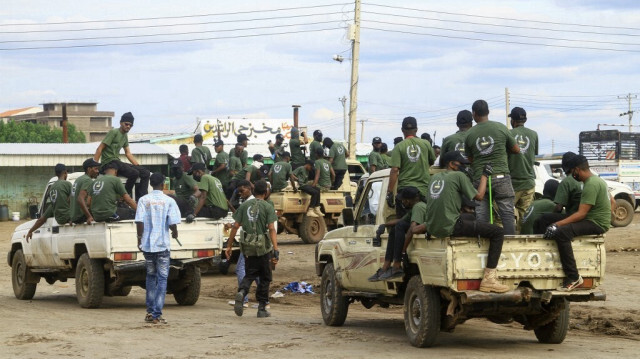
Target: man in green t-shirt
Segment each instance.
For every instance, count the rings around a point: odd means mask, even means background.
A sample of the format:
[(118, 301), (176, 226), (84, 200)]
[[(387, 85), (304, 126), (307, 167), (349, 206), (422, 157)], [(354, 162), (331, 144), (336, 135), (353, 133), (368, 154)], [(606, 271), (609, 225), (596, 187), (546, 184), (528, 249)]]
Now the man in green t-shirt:
[(459, 151), (464, 157), (465, 153), (465, 140), (467, 135), (467, 131), (472, 127), (473, 118), (471, 112), (467, 110), (462, 110), (457, 114), (456, 124), (459, 130), (454, 134), (448, 136), (444, 138), (442, 144), (441, 149), (441, 153), (444, 154), (451, 151)]
[(370, 174), (376, 171), (382, 170), (387, 168), (380, 154), (380, 150), (382, 145), (382, 141), (380, 137), (373, 137), (372, 142), (373, 149), (370, 153), (368, 157), (368, 165)]
[[(315, 177), (311, 186), (318, 189), (321, 192), (329, 190), (335, 178), (335, 173), (328, 160), (324, 159), (324, 150), (321, 148), (316, 148), (316, 160), (314, 164)], [(314, 209), (315, 213), (320, 217), (324, 217), (318, 202), (318, 204)]]
[(72, 186), (70, 202), (71, 202), (71, 222), (78, 224), (85, 222), (90, 225), (94, 220), (89, 210), (89, 192), (94, 180), (98, 177), (101, 164), (97, 162), (91, 157), (83, 162), (84, 174), (75, 180)]
[(335, 178), (332, 184), (331, 189), (336, 190), (342, 186), (343, 180), (348, 168), (347, 166), (346, 159), (349, 155), (347, 150), (341, 143), (333, 142), (331, 138), (325, 137), (323, 141), (323, 146), (329, 150), (329, 154), (327, 158), (333, 169), (335, 174)]
[(527, 119), (526, 111), (520, 107), (514, 107), (509, 115), (512, 128), (510, 131), (517, 143), (520, 149), (520, 154), (508, 154), (508, 161), (511, 180), (515, 195), (514, 205), (518, 215), (518, 222), (516, 227), (518, 230), (521, 225), (525, 212), (530, 206), (534, 199), (535, 191), (535, 176), (534, 167), (535, 157), (538, 153), (538, 136), (536, 132), (524, 126)]
[(291, 129), (291, 138), (289, 142), (289, 146), (291, 155), (291, 159), (292, 169), (296, 169), (304, 165), (305, 161), (305, 156), (303, 152), (304, 146), (307, 143), (304, 137), (300, 137), (298, 128), (295, 127)]
[(285, 150), (286, 144), (284, 144), (284, 136), (281, 134), (277, 134), (275, 138), (276, 142), (274, 143), (269, 140), (268, 143), (268, 148), (271, 154), (271, 157), (274, 162), (274, 163), (281, 162), (282, 160), (282, 154), (283, 154)]
[(313, 140), (309, 145), (309, 157), (314, 163), (318, 157), (317, 156), (317, 150), (318, 148), (322, 149), (322, 145), (323, 135), (321, 131), (316, 129), (313, 133)]
[(224, 142), (221, 140), (219, 140), (214, 143), (214, 149), (216, 153), (215, 161), (211, 175), (219, 179), (223, 186), (225, 193), (228, 186), (231, 178), (229, 168), (229, 158), (228, 154), (224, 150)]
[[(117, 165), (113, 162), (103, 165), (104, 175), (97, 178), (93, 183), (89, 194), (91, 198), (90, 210), (92, 215), (96, 222), (112, 222), (121, 220), (134, 219), (137, 206), (135, 201), (130, 197), (117, 174)], [(130, 208), (118, 206), (118, 199), (122, 199)]]
[(556, 205), (553, 201), (557, 191), (559, 183), (556, 179), (550, 179), (545, 182), (542, 198), (535, 200), (525, 212), (523, 216), (520, 234), (534, 234), (534, 225), (543, 214), (553, 213)]
[[(200, 192), (197, 205), (194, 210), (194, 217), (204, 217), (216, 219), (227, 217), (228, 209), (228, 203), (221, 183), (217, 178), (205, 173), (206, 169), (203, 163), (195, 163), (192, 167), (191, 171), (194, 180), (198, 181), (198, 188)], [(192, 218), (187, 217), (187, 221), (190, 222)]]
[[(185, 218), (188, 214), (192, 214), (198, 200), (197, 199), (200, 194), (197, 183), (192, 176), (185, 174), (179, 160), (175, 160), (171, 163), (170, 174), (175, 195), (175, 199), (180, 209), (181, 216)], [(184, 208), (186, 206), (189, 208)]]
[(292, 176), (293, 180), (298, 182), (298, 188), (296, 188), (295, 181), (292, 185), (295, 193), (299, 189), (310, 196), (309, 204), (306, 215), (310, 217), (322, 217), (323, 215), (320, 209), (320, 189), (311, 185), (310, 182), (312, 180), (310, 176), (314, 167), (314, 163), (310, 160), (306, 160), (303, 166), (298, 168), (293, 171)]
[(292, 168), (289, 162), (291, 156), (289, 152), (285, 151), (282, 155), (282, 161), (278, 162), (273, 165), (268, 173), (269, 182), (271, 183), (272, 187), (272, 192), (279, 192), (286, 188), (288, 184), (286, 182), (290, 181), (293, 187), (294, 185), (295, 187), (293, 178), (291, 176), (292, 172)]
[(239, 134), (237, 137), (237, 144), (242, 145), (240, 146), (237, 145), (235, 149), (231, 149), (229, 152), (229, 158), (235, 157), (239, 158), (241, 162), (243, 167), (247, 165), (248, 153), (246, 149), (248, 142), (248, 136), (245, 134)]
[(210, 169), (211, 167), (212, 156), (209, 148), (203, 145), (203, 136), (200, 134), (196, 134), (193, 139), (193, 142), (195, 146), (192, 151), (190, 160), (192, 164), (196, 163), (200, 163), (204, 164), (207, 169)]
[(244, 297), (248, 294), (252, 282), (257, 280), (256, 298), (259, 304), (257, 314), (259, 318), (271, 316), (266, 308), (269, 298), (269, 287), (272, 280), (272, 271), (271, 266), (278, 264), (279, 254), (276, 233), (276, 228), (274, 224), (278, 219), (272, 206), (265, 201), (268, 192), (265, 180), (258, 180), (254, 186), (254, 192), (255, 198), (245, 201), (236, 211), (233, 216), (235, 222), (231, 228), (225, 252), (227, 259), (231, 258), (233, 246), (238, 229), (242, 227), (244, 233), (239, 241), (242, 253), (245, 257), (245, 275), (240, 284), (235, 298), (234, 311), (238, 316), (242, 316), (243, 310)]
[(33, 232), (42, 226), (48, 218), (54, 217), (58, 225), (62, 226), (70, 222), (70, 216), (69, 201), (72, 187), (70, 182), (67, 181), (67, 170), (64, 164), (59, 163), (55, 167), (55, 173), (58, 178), (58, 180), (52, 184), (49, 189), (48, 196), (50, 202), (44, 212), (28, 232), (26, 237), (27, 243), (32, 236)]
[[(497, 210), (503, 225), (505, 235), (515, 235), (515, 195), (511, 180), (508, 162), (507, 152), (518, 154), (520, 150), (514, 138), (509, 132), (506, 126), (500, 123), (488, 120), (489, 110), (487, 102), (483, 100), (476, 100), (472, 106), (472, 116), (477, 124), (469, 129), (465, 141), (465, 154), (472, 164), (474, 186), (478, 186), (482, 169), (485, 164), (491, 164), (495, 172), (489, 180), (492, 187), (493, 200), (497, 205)], [(476, 209), (477, 221), (490, 223), (490, 205), (487, 195)]]
[[(150, 171), (140, 165), (129, 149), (128, 134), (134, 123), (134, 118), (130, 111), (121, 116), (120, 127), (109, 131), (98, 147), (93, 157), (95, 161), (101, 163), (103, 171), (106, 165), (112, 162), (116, 164), (116, 169), (119, 175), (127, 178), (125, 188), (129, 196), (133, 196), (133, 190), (135, 185), (135, 198), (138, 199), (148, 193)], [(126, 158), (131, 162), (130, 164), (120, 161), (120, 149), (124, 149)], [(139, 177), (139, 183), (136, 183)]]
[(563, 270), (566, 276), (562, 285), (558, 290), (565, 291), (571, 291), (577, 288), (582, 284), (583, 280), (578, 271), (571, 243), (574, 237), (588, 235), (599, 235), (604, 233), (610, 228), (611, 214), (611, 199), (605, 182), (591, 171), (586, 157), (577, 154), (570, 162), (571, 175), (577, 180), (584, 183), (582, 195), (579, 208), (577, 212), (549, 226), (545, 232), (544, 237), (552, 239), (556, 241)]
[(387, 168), (389, 167), (389, 163), (391, 162), (391, 156), (389, 155), (388, 146), (387, 144), (383, 142), (380, 149), (380, 155), (382, 159), (384, 167)]

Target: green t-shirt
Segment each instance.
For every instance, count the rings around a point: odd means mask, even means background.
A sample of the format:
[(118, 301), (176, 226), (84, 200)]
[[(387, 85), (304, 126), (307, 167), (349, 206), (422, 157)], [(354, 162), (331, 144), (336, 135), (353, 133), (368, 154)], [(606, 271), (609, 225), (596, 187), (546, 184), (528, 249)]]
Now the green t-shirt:
[(243, 167), (240, 158), (236, 157), (230, 157), (229, 160), (229, 166), (230, 178), (234, 179), (236, 174), (240, 171), (241, 171)]
[(565, 211), (568, 216), (578, 211), (579, 206), (582, 194), (582, 183), (576, 180), (570, 175), (562, 180), (559, 185), (554, 199), (555, 203), (563, 205), (565, 207)]
[(553, 213), (556, 205), (551, 199), (545, 198), (541, 198), (543, 199), (535, 200), (525, 212), (522, 219), (521, 228), (521, 234), (534, 234), (533, 228), (535, 221), (540, 218), (543, 214), (548, 213)]
[(386, 168), (384, 162), (379, 152), (375, 151), (372, 150), (369, 155), (368, 159), (369, 173), (373, 173), (372, 169), (371, 171), (371, 166), (376, 166), (376, 171), (382, 170), (388, 168), (388, 165)]
[(272, 178), (272, 191), (280, 191), (287, 187), (288, 182), (292, 171), (292, 167), (290, 163), (282, 161), (283, 162), (278, 162), (273, 165), (270, 170)]
[(84, 190), (87, 192), (87, 196), (85, 198), (85, 204), (87, 204), (87, 200), (89, 199), (90, 191), (93, 181), (93, 179), (86, 174), (84, 174), (76, 179), (72, 185), (70, 201), (71, 215), (71, 219), (74, 223), (79, 220), (85, 216), (80, 205), (78, 204), (77, 199), (81, 191)]
[(207, 195), (205, 204), (209, 206), (215, 206), (227, 210), (228, 206), (226, 198), (221, 182), (216, 178), (210, 175), (203, 175), (198, 184), (199, 190), (207, 192), (206, 197)]
[(203, 145), (201, 146), (197, 146), (192, 150), (191, 154), (191, 158), (190, 162), (193, 163), (203, 163), (207, 168), (211, 165), (212, 156), (209, 148)]
[(417, 223), (418, 225), (427, 224), (427, 205), (425, 202), (419, 201), (411, 209), (411, 211), (404, 216), (403, 219), (408, 221)]
[(464, 173), (456, 171), (444, 171), (436, 174), (432, 177), (428, 187), (427, 204), (427, 221), (426, 226), (430, 235), (440, 238), (451, 236), (453, 232), (455, 224), (460, 215), (463, 195), (473, 199), (477, 193), (470, 180)]
[(232, 178), (236, 180), (241, 180), (246, 178), (246, 175), (248, 172), (251, 173), (249, 181), (253, 183), (261, 179), (262, 177), (261, 173), (260, 173), (259, 169), (252, 165), (246, 165)]
[(183, 173), (181, 177), (173, 179), (175, 194), (177, 198), (180, 198), (188, 202), (190, 197), (194, 194), (194, 189), (197, 185), (197, 182), (193, 178), (193, 177)]
[(117, 205), (117, 200), (127, 194), (124, 186), (118, 177), (110, 175), (103, 175), (94, 180), (90, 190), (91, 200), (91, 212), (95, 221), (100, 222), (105, 221), (116, 213)]
[(467, 156), (472, 158), (472, 168), (474, 172), (473, 180), (477, 180), (481, 178), (484, 165), (490, 162), (493, 168), (493, 173), (497, 175), (502, 174), (510, 174), (507, 157), (507, 149), (511, 148), (517, 143), (504, 124), (492, 121), (487, 121), (478, 124), (469, 129), (465, 141), (465, 152)]
[(459, 131), (454, 134), (448, 136), (443, 140), (441, 148), (441, 154), (444, 154), (448, 152), (454, 151), (458, 151), (465, 156), (465, 142), (467, 135), (467, 131)]
[(71, 183), (65, 180), (58, 180), (54, 182), (49, 190), (49, 197), (51, 204), (44, 213), (44, 217), (47, 218), (54, 217), (56, 221), (60, 226), (70, 222), (70, 206), (69, 201), (71, 193), (72, 187)]
[(271, 154), (274, 155), (272, 159), (273, 159), (274, 163), (281, 162), (282, 160), (281, 155), (284, 151), (282, 148), (283, 145), (278, 145), (277, 143), (273, 145), (273, 148), (270, 147), (269, 149)]
[(592, 222), (602, 228), (605, 232), (610, 228), (611, 216), (611, 206), (610, 199), (606, 183), (600, 178), (595, 175), (591, 175), (584, 183), (580, 204), (587, 204), (592, 206), (585, 218), (587, 220)]
[(392, 155), (390, 166), (399, 168), (397, 190), (407, 187), (412, 186), (416, 187), (424, 197), (427, 195), (428, 189), (430, 163), (435, 162), (435, 153), (428, 142), (419, 138), (414, 137), (410, 137), (397, 144)]
[(233, 215), (235, 221), (241, 224), (243, 231), (247, 234), (268, 234), (268, 224), (277, 221), (277, 217), (273, 206), (264, 200), (254, 198), (243, 202)]
[[(248, 153), (246, 149), (244, 149), (242, 153), (239, 157), (240, 161), (242, 165), (243, 166), (247, 164)], [(235, 148), (232, 148), (229, 152), (229, 158), (238, 157), (235, 153)]]
[(329, 153), (329, 158), (333, 158), (333, 162), (332, 165), (335, 170), (347, 170), (348, 168), (346, 162), (346, 151), (343, 145), (339, 143), (334, 143), (331, 147)]
[(230, 169), (229, 158), (228, 154), (221, 150), (216, 156), (213, 170), (217, 169), (220, 166), (224, 164), (226, 167), (222, 170), (214, 174), (215, 177), (219, 179), (222, 184), (226, 187), (229, 183), (230, 179), (230, 175), (229, 173)]
[(120, 150), (125, 147), (129, 146), (127, 133), (122, 133), (119, 128), (115, 128), (110, 130), (102, 141), (106, 146), (103, 150), (101, 156), (101, 163), (104, 167), (104, 165), (111, 162), (115, 160), (119, 160)]
[(535, 157), (538, 153), (538, 137), (536, 132), (523, 126), (519, 126), (510, 130), (520, 149), (520, 153), (516, 154), (508, 153), (508, 163), (511, 176), (512, 185), (515, 191), (527, 190), (535, 187), (535, 176), (534, 167)]
[(310, 160), (315, 162), (317, 158), (316, 154), (316, 150), (319, 148), (322, 149), (323, 147), (321, 143), (317, 141), (313, 140), (309, 145), (310, 156), (309, 154), (309, 156)]
[(293, 138), (289, 141), (289, 145), (291, 156), (291, 163), (295, 165), (299, 165), (301, 166), (305, 163), (305, 158), (299, 138)]
[(314, 166), (315, 170), (320, 173), (319, 179), (317, 185), (327, 189), (331, 187), (331, 164), (327, 160), (323, 159), (319, 159), (315, 161)]
[(308, 184), (309, 178), (309, 174), (304, 167), (304, 166), (296, 168), (293, 172), (293, 174), (297, 179), (299, 186), (303, 186)]
[(391, 161), (391, 156), (387, 155), (390, 153), (388, 152), (384, 154), (380, 154), (382, 161), (384, 169), (389, 168), (389, 164)]

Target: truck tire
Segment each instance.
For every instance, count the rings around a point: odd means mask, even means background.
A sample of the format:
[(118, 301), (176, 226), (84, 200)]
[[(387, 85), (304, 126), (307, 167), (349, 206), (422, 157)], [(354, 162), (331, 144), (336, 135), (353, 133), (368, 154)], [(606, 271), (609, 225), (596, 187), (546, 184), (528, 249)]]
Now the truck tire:
[(316, 217), (312, 217), (304, 215), (302, 222), (299, 227), (300, 236), (303, 241), (308, 244), (312, 244), (317, 243), (322, 240), (327, 231), (326, 224), (324, 218)]
[(14, 253), (12, 261), (12, 284), (15, 297), (21, 300), (29, 300), (33, 298), (36, 290), (37, 284), (35, 283), (27, 283), (28, 269), (24, 256), (23, 251), (20, 249)]
[(104, 296), (105, 280), (105, 276), (102, 261), (95, 259), (91, 259), (87, 253), (83, 253), (79, 258), (76, 269), (76, 291), (78, 303), (84, 308), (96, 308), (100, 307)]
[(617, 207), (612, 217), (611, 224), (615, 227), (624, 227), (628, 225), (633, 221), (634, 213), (634, 209), (632, 204), (627, 201), (623, 199), (615, 199)]
[(557, 318), (547, 324), (533, 330), (536, 336), (536, 337), (540, 343), (549, 344), (559, 344), (563, 342), (567, 334), (569, 328), (570, 306), (570, 302), (565, 301), (565, 307), (560, 312)]
[(440, 329), (440, 298), (439, 293), (433, 286), (425, 286), (422, 282), (420, 275), (415, 275), (409, 281), (405, 292), (404, 303), (404, 317), (405, 329), (410, 342), (413, 346), (422, 348), (431, 346), (436, 342)]
[(189, 265), (184, 268), (184, 274), (181, 280), (182, 285), (178, 286), (183, 288), (173, 292), (174, 298), (179, 305), (186, 306), (194, 305), (198, 301), (201, 287), (201, 275), (200, 268), (193, 265)]
[(348, 313), (349, 299), (342, 296), (342, 289), (336, 279), (333, 263), (328, 263), (324, 268), (321, 281), (321, 310), (323, 319), (326, 325), (333, 326), (340, 326), (344, 324)]

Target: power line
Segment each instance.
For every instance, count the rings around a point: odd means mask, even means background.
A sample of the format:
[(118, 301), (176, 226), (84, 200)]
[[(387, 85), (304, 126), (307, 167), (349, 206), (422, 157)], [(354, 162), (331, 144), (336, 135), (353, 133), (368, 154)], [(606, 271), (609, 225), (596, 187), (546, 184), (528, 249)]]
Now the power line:
[(540, 97), (574, 97), (578, 98), (589, 97), (616, 97), (620, 95), (618, 94), (597, 95), (550, 95), (530, 94), (517, 94), (517, 96), (521, 96)]
[(475, 14), (470, 14), (440, 11), (394, 6), (371, 3), (364, 3), (367, 5), (388, 8), (433, 13), (457, 16), (471, 17), (476, 18), (482, 18), (504, 20), (508, 21), (527, 22), (546, 24), (566, 26), (587, 27), (605, 28), (616, 29), (633, 30), (640, 31), (640, 28), (630, 27), (611, 26), (588, 24), (555, 22), (547, 21), (524, 19), (511, 18), (479, 15)]
[(469, 37), (448, 35), (441, 35), (429, 33), (422, 33), (406, 31), (385, 29), (370, 27), (363, 27), (364, 29), (379, 31), (397, 33), (416, 35), (454, 39), (469, 40), (485, 42), (503, 43), (536, 46), (563, 48), (575, 49), (598, 50), (602, 51), (625, 52), (638, 53), (640, 50), (618, 49), (607, 48), (587, 47), (578, 46), (560, 45), (537, 43), (531, 43), (515, 41), (491, 39), (486, 39)]
[(34, 50), (45, 49), (58, 49), (81, 48), (97, 47), (120, 46), (142, 45), (149, 44), (175, 43), (182, 42), (189, 42), (202, 41), (226, 39), (245, 38), (291, 34), (306, 33), (326, 31), (344, 29), (340, 27), (327, 28), (310, 30), (305, 30), (281, 32), (274, 33), (254, 34), (229, 36), (213, 37), (205, 38), (185, 39), (150, 41), (123, 43), (93, 44), (60, 46), (46, 46), (30, 47), (8, 48), (0, 48), (0, 51)]
[(92, 23), (121, 22), (137, 21), (160, 20), (170, 19), (191, 18), (199, 17), (220, 16), (236, 15), (254, 13), (259, 13), (283, 11), (308, 9), (329, 7), (343, 5), (347, 5), (350, 3), (335, 3), (333, 4), (317, 5), (301, 7), (281, 8), (256, 10), (222, 13), (199, 14), (191, 15), (172, 16), (162, 17), (135, 18), (123, 19), (92, 20), (80, 21), (55, 22), (27, 24), (23, 23), (16, 23), (0, 24), (0, 26), (30, 26), (53, 25), (75, 24)]

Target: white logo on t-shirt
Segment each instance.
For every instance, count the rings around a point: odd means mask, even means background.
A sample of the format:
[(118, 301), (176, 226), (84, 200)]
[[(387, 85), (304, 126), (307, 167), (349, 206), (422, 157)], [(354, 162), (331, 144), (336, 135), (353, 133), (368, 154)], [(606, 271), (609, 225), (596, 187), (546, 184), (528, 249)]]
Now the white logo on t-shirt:
[(476, 146), (481, 155), (488, 155), (492, 153), (494, 146), (495, 142), (494, 140), (491, 136), (483, 137), (477, 139), (476, 142)]
[(55, 203), (57, 199), (58, 195), (58, 194), (57, 190), (52, 190), (50, 193), (50, 199), (52, 203)]
[(430, 197), (433, 199), (438, 199), (440, 195), (444, 189), (445, 185), (445, 181), (443, 180), (434, 180), (430, 186), (429, 193), (430, 191)]
[(520, 152), (525, 155), (530, 145), (530, 141), (528, 137), (523, 135), (516, 135), (515, 138), (517, 143), (520, 148)]
[(254, 205), (253, 206), (249, 206), (247, 209), (247, 217), (250, 222), (256, 222), (258, 218), (259, 214), (259, 210), (258, 206)]
[(329, 171), (329, 164), (327, 163), (323, 163), (323, 167), (325, 171)]
[(95, 181), (92, 187), (94, 194), (99, 195), (104, 186), (104, 182), (100, 180), (101, 181)]
[(417, 162), (420, 157), (421, 153), (421, 150), (419, 146), (412, 144), (408, 146), (406, 150), (409, 161), (413, 163)]
[(279, 164), (275, 164), (277, 165), (274, 165), (273, 169), (275, 173), (279, 173), (281, 171), (282, 167), (283, 166)]

